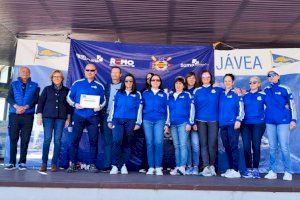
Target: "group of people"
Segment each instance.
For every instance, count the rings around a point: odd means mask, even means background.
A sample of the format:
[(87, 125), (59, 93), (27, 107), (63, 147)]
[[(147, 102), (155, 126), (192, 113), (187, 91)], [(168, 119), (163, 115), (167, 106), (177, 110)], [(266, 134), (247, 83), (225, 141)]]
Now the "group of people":
[[(141, 92), (137, 91), (136, 80), (134, 74), (126, 74), (121, 82), (122, 73), (120, 67), (111, 67), (111, 82), (105, 87), (95, 79), (97, 69), (94, 64), (86, 64), (85, 69), (85, 78), (75, 81), (69, 90), (63, 84), (63, 73), (58, 70), (53, 71), (50, 77), (52, 82), (50, 86), (45, 87), (40, 96), (38, 84), (30, 81), (30, 70), (26, 67), (21, 67), (19, 80), (12, 82), (8, 95), (9, 108), (10, 161), (6, 169), (16, 169), (16, 153), (19, 136), (21, 137), (21, 155), (19, 163), (19, 169), (26, 169), (26, 156), (35, 110), (35, 105), (38, 104), (36, 113), (38, 118), (37, 123), (44, 126), (44, 139), (41, 172), (47, 171), (47, 164), (50, 144), (53, 133), (54, 137), (54, 149), (51, 166), (51, 171), (58, 171), (57, 165), (63, 128), (69, 126), (71, 121), (73, 126), (71, 146), (69, 151), (70, 165), (66, 172), (77, 172), (77, 154), (79, 144), (84, 128), (87, 129), (90, 146), (91, 160), (89, 164), (89, 172), (97, 172), (96, 164), (99, 129), (103, 135), (105, 142), (105, 154), (104, 161), (111, 174), (128, 174), (126, 164), (130, 157), (134, 133), (138, 130), (145, 135), (146, 158), (148, 166), (147, 175), (163, 175), (162, 161), (164, 136), (171, 135), (175, 151), (175, 168), (171, 170), (170, 175), (191, 175), (216, 176), (216, 162), (219, 132), (228, 160), (229, 168), (220, 175), (229, 178), (260, 178), (259, 168), (261, 139), (266, 129), (270, 146), (270, 169), (264, 178), (271, 179), (277, 179), (276, 156), (279, 147), (283, 155), (284, 173), (283, 180), (292, 180), (292, 176), (289, 143), (290, 131), (296, 127), (296, 113), (294, 100), (290, 89), (280, 83), (280, 75), (275, 71), (270, 71), (267, 75), (270, 85), (262, 91), (260, 78), (255, 76), (250, 78), (248, 91), (243, 91), (234, 87), (235, 78), (233, 74), (226, 74), (223, 78), (224, 88), (218, 87), (210, 71), (205, 70), (201, 72), (198, 82), (195, 73), (191, 72), (184, 77), (180, 76), (175, 78), (172, 92), (164, 89), (161, 77), (157, 74), (149, 73), (146, 77), (146, 86)], [(241, 133), (247, 170), (239, 172), (239, 137)], [(84, 95), (98, 96), (100, 101), (93, 107), (87, 108), (80, 104)], [(200, 153), (204, 169), (199, 173), (199, 161)]]

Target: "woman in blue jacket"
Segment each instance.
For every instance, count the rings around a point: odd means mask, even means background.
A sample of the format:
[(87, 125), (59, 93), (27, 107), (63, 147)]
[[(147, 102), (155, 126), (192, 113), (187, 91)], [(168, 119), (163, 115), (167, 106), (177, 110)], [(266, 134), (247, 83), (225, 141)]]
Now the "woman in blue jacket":
[(108, 127), (112, 129), (113, 138), (112, 145), (112, 168), (109, 174), (118, 174), (120, 168), (121, 174), (129, 174), (125, 163), (129, 160), (130, 154), (130, 149), (132, 145), (132, 141), (134, 133), (134, 131), (140, 128), (142, 121), (142, 109), (141, 94), (137, 91), (135, 77), (131, 74), (127, 74), (121, 87), (114, 97), (112, 109), (110, 111), (108, 119)]
[[(186, 175), (198, 175), (199, 171), (198, 167), (199, 165), (200, 150), (199, 149), (199, 136), (197, 130), (192, 127), (192, 131), (191, 129), (189, 136), (188, 134), (188, 139), (187, 143), (188, 147), (187, 167), (186, 171)], [(193, 97), (193, 93), (196, 88), (198, 87), (196, 75), (194, 72), (190, 72), (186, 75), (185, 80), (186, 88), (186, 92), (190, 93)]]
[(296, 123), (297, 117), (294, 100), (291, 92), (290, 88), (280, 83), (280, 75), (275, 71), (273, 70), (268, 73), (268, 81), (270, 82), (270, 86), (266, 87), (264, 91), (266, 95), (266, 108), (265, 112), (266, 122), (266, 128), (270, 146), (270, 170), (264, 178), (271, 179), (277, 179), (276, 166), (276, 156), (279, 145), (283, 157), (284, 173), (283, 180), (292, 180), (291, 162), (290, 157), (289, 141), (290, 131), (296, 127)]
[(154, 74), (150, 79), (151, 89), (144, 91), (142, 95), (143, 99), (143, 124), (146, 140), (147, 148), (147, 152), (148, 162), (149, 168), (146, 174), (151, 175), (155, 174), (158, 175), (163, 175), (162, 167), (163, 149), (163, 142), (164, 132), (168, 131), (168, 110), (167, 106), (168, 96), (162, 88), (162, 81), (159, 75)]
[(249, 82), (250, 90), (245, 94), (243, 98), (245, 115), (241, 128), (241, 133), (243, 141), (244, 153), (245, 160), (247, 169), (243, 176), (243, 177), (248, 178), (260, 178), (259, 172), (258, 170), (260, 158), (260, 151), (261, 139), (265, 131), (265, 114), (264, 110), (265, 102), (265, 93), (261, 89), (261, 82), (259, 77), (255, 76), (251, 77)]
[(185, 85), (185, 79), (182, 77), (177, 77), (174, 84), (175, 92), (170, 94), (168, 103), (170, 114), (170, 125), (171, 133), (175, 150), (176, 167), (169, 173), (172, 175), (185, 175), (185, 169), (187, 162), (187, 144), (189, 132), (194, 122), (194, 107), (192, 97), (190, 93), (184, 91)]
[(204, 70), (201, 74), (200, 81), (200, 87), (196, 88), (194, 91), (195, 116), (196, 125), (195, 125), (194, 129), (198, 130), (200, 141), (201, 157), (203, 161), (203, 166), (204, 168), (200, 175), (205, 176), (215, 176), (216, 174), (215, 169), (217, 148), (218, 128), (218, 116), (219, 98), (221, 93), (223, 89), (213, 86), (214, 83), (212, 74), (208, 70)]
[(244, 117), (244, 108), (242, 98), (235, 93), (233, 88), (235, 76), (231, 74), (226, 74), (223, 79), (225, 87), (225, 91), (221, 92), (219, 102), (219, 120), (220, 132), (223, 145), (225, 149), (225, 153), (227, 154), (229, 164), (229, 168), (226, 172), (220, 175), (229, 178), (239, 178), (241, 177), (240, 173), (238, 169), (239, 157), (239, 152), (238, 147), (240, 131), (241, 122)]

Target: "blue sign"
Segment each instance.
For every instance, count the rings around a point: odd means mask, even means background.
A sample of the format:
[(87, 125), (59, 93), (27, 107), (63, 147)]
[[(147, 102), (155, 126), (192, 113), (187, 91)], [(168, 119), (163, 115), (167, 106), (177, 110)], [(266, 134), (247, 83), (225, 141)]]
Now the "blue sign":
[(75, 81), (84, 77), (84, 68), (86, 64), (91, 63), (95, 64), (98, 72), (96, 76), (96, 79), (105, 84), (110, 81), (110, 69), (114, 66), (119, 66), (122, 70), (122, 74), (131, 73), (135, 75), (139, 89), (143, 88), (145, 84), (145, 75), (150, 72), (158, 74), (163, 78), (163, 86), (167, 88), (172, 88), (175, 77), (180, 75), (183, 76), (192, 71), (199, 75), (202, 70), (210, 70), (213, 74), (214, 66), (214, 51), (211, 45), (205, 46), (185, 46), (163, 45), (128, 44), (107, 42), (87, 41), (71, 40), (70, 57), (70, 61), (68, 73), (67, 85), (70, 86)]

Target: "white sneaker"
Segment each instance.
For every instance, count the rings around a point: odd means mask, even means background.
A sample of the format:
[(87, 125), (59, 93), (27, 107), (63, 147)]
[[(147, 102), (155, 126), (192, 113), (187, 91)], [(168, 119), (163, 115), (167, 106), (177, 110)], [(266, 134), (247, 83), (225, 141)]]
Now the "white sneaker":
[(285, 172), (283, 178), (283, 180), (290, 181), (292, 180), (292, 174), (288, 172)]
[(240, 178), (241, 176), (241, 175), (239, 171), (235, 171), (234, 169), (231, 169), (229, 173), (225, 174), (225, 177), (228, 178)]
[(178, 173), (181, 175), (185, 175), (186, 173), (185, 166), (182, 166), (178, 168)]
[(212, 176), (216, 176), (215, 167), (213, 165), (209, 167), (210, 172)]
[(271, 179), (277, 179), (277, 173), (276, 173), (271, 170), (268, 172), (269, 173), (265, 175), (264, 178), (269, 179), (273, 180)]
[(229, 169), (227, 169), (226, 172), (221, 174), (222, 177), (225, 177), (225, 175), (230, 173), (231, 170)]
[(112, 169), (110, 170), (110, 174), (118, 174), (119, 171), (117, 167), (113, 165), (112, 164)]
[(170, 171), (170, 175), (174, 175), (172, 176), (176, 175), (180, 175), (178, 173), (178, 167), (175, 167), (174, 169)]
[(150, 167), (147, 172), (146, 174), (149, 175), (154, 175), (155, 171), (155, 169), (151, 167)]
[(203, 176), (207, 177), (212, 176), (209, 166), (206, 166), (200, 174)]
[(128, 171), (126, 165), (124, 164), (121, 169), (121, 174), (128, 174)]
[(140, 168), (139, 173), (145, 173), (148, 172), (144, 169), (141, 169)]
[(158, 176), (162, 176), (163, 174), (162, 168), (160, 167), (156, 168), (155, 169), (155, 174)]

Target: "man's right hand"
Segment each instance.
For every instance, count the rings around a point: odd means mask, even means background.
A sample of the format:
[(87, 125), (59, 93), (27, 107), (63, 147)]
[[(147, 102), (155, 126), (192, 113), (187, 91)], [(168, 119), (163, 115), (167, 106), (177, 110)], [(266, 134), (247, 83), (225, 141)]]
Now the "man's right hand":
[(75, 106), (76, 109), (83, 109), (83, 108), (80, 104), (76, 103)]
[(22, 106), (16, 105), (15, 103), (14, 107), (16, 110), (16, 114), (23, 114), (24, 113), (26, 109)]
[(113, 129), (113, 124), (112, 123), (108, 123), (108, 127), (111, 129)]

